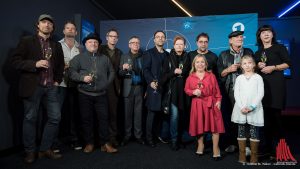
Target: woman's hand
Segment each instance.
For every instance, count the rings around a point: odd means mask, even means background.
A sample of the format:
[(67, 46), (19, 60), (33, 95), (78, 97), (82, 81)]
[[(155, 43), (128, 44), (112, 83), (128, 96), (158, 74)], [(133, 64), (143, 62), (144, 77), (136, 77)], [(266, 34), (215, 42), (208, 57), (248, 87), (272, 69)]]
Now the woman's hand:
[(200, 89), (196, 89), (193, 91), (193, 95), (197, 96), (198, 97), (202, 96), (201, 95), (201, 90)]
[(261, 68), (261, 72), (265, 73), (263, 74), (268, 74), (272, 73), (275, 69), (275, 66), (268, 66), (264, 67), (262, 70)]
[(215, 105), (220, 111), (221, 107), (221, 101), (218, 101), (218, 103), (217, 101)]

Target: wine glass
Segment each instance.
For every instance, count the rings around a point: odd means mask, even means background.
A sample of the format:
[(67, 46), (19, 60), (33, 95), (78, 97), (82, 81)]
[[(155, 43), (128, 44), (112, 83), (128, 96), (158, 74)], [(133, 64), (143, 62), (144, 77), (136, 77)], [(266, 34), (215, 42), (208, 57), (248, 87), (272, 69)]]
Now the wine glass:
[[(179, 64), (179, 69), (183, 70), (183, 63), (182, 60)], [(181, 74), (178, 75), (178, 77), (182, 77), (182, 74), (181, 76), (182, 72)]]
[(52, 56), (52, 48), (48, 47), (50, 48), (45, 48), (45, 52), (44, 53), (46, 60), (48, 60), (49, 61)]
[(89, 85), (93, 85), (93, 83), (96, 77), (97, 71), (97, 67), (95, 54), (93, 53), (92, 61), (91, 70), (89, 74), (88, 75), (92, 77), (92, 82), (89, 83)]
[(266, 63), (267, 59), (265, 52), (262, 52), (260, 60), (262, 61), (260, 62)]
[[(50, 59), (52, 56), (52, 48), (50, 47), (46, 48), (44, 50), (44, 56), (48, 63), (48, 68), (50, 65)], [(48, 69), (46, 69), (45, 72), (48, 73)]]
[(127, 74), (125, 75), (131, 75), (130, 72), (130, 71), (132, 67), (132, 59), (130, 58), (127, 59), (127, 65), (128, 63), (129, 67), (127, 70)]
[(92, 70), (88, 75), (92, 77), (92, 81), (88, 84), (90, 85), (93, 85), (94, 79), (96, 76), (96, 71), (94, 70)]
[[(154, 82), (157, 88), (158, 85), (158, 81), (157, 76), (154, 76), (153, 82)], [(153, 93), (157, 93), (157, 89), (155, 89)]]

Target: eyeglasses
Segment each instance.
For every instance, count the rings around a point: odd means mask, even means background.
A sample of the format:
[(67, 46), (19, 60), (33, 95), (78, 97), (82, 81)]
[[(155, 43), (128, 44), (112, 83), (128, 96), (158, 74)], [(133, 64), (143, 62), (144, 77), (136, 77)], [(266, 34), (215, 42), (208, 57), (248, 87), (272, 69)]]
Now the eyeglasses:
[(129, 44), (140, 44), (140, 42), (129, 42)]

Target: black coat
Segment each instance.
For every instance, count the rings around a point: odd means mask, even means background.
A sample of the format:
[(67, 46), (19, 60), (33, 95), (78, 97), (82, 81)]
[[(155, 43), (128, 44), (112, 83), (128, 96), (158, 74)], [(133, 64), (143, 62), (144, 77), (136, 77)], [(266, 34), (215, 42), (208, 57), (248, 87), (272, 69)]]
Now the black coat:
[[(12, 60), (12, 64), (16, 69), (21, 71), (21, 75), (19, 83), (19, 95), (22, 97), (28, 97), (32, 95), (36, 88), (39, 84), (39, 78), (40, 78), (39, 74), (41, 69), (36, 68), (36, 62), (43, 59), (42, 48), (39, 39), (37, 35), (33, 36), (30, 36), (22, 38), (17, 47), (13, 55)], [(50, 60), (53, 67), (53, 78), (54, 82), (61, 83), (63, 77), (64, 65), (64, 57), (62, 49), (61, 44), (50, 39), (50, 46), (52, 49), (52, 56)]]
[[(225, 88), (228, 93), (230, 89), (231, 88), (233, 87), (232, 80), (232, 73), (229, 73), (227, 76), (223, 77), (222, 78), (221, 74), (224, 70), (225, 69), (233, 64), (234, 64), (234, 54), (233, 56), (230, 52), (230, 49), (229, 49), (220, 53), (217, 64), (218, 68), (219, 75), (222, 85), (224, 85)], [(244, 48), (243, 56), (248, 55), (253, 56), (253, 51), (249, 48)], [(241, 73), (241, 72), (240, 68), (238, 71)]]
[[(146, 101), (146, 105), (149, 110), (156, 111), (160, 111), (161, 109), (161, 82), (162, 73), (163, 61), (168, 54), (165, 50), (163, 53), (159, 53), (156, 47), (155, 47), (146, 51), (143, 56), (143, 67), (144, 77), (146, 81), (147, 85), (147, 90), (146, 95), (147, 93)], [(154, 93), (154, 88), (153, 90), (150, 86), (151, 82), (155, 79), (157, 79), (159, 84), (158, 88), (157, 93)]]
[[(186, 106), (186, 99), (187, 97), (184, 91), (185, 81), (189, 74), (189, 67), (190, 61), (188, 56), (185, 52), (180, 56), (177, 55), (173, 49), (170, 53), (170, 55), (165, 58), (163, 66), (163, 77), (162, 75), (163, 93), (169, 92), (168, 91), (169, 85), (171, 89), (171, 102), (181, 110), (184, 111)], [(181, 77), (178, 75), (174, 73), (175, 69), (179, 67), (179, 60), (181, 59), (183, 66)]]

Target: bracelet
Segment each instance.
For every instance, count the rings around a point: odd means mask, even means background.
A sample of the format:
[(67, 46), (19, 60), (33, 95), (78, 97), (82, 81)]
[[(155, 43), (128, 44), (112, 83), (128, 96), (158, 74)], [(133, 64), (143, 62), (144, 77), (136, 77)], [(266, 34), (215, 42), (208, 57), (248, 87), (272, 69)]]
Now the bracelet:
[(274, 70), (277, 70), (277, 66), (276, 64)]

